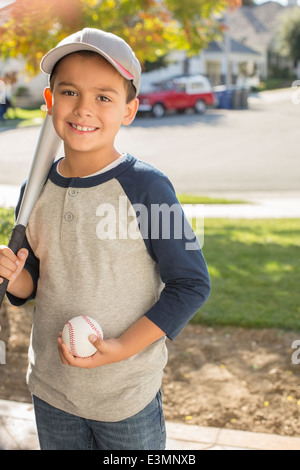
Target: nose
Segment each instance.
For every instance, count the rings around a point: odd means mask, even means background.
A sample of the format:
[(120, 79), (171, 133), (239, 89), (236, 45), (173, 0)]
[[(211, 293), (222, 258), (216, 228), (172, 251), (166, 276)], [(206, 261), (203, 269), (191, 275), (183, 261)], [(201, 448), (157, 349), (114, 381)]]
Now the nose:
[(76, 101), (76, 105), (74, 107), (73, 111), (76, 116), (82, 116), (80, 117), (87, 116), (92, 116), (93, 114), (92, 105), (90, 101), (87, 96), (80, 95)]

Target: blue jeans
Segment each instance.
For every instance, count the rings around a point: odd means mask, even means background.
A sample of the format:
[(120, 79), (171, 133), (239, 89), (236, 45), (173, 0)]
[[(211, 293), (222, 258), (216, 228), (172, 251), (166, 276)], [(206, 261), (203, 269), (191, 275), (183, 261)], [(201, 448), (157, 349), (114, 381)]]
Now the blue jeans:
[(117, 422), (104, 422), (86, 419), (75, 416), (53, 407), (35, 396), (33, 396), (33, 400), (38, 434), (41, 450), (165, 450), (166, 438), (165, 424), (162, 407), (162, 402), (161, 391), (159, 391), (155, 398), (140, 412), (130, 418)]

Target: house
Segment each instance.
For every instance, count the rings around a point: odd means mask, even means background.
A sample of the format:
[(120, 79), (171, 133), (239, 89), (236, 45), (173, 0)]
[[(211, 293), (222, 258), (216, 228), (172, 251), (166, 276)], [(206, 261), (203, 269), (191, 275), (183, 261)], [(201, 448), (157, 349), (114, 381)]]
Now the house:
[[(249, 82), (249, 78), (255, 74), (255, 71), (261, 68), (262, 61), (261, 54), (257, 51), (230, 37), (229, 40), (229, 80), (231, 84), (239, 84), (243, 85)], [(203, 53), (203, 60), (205, 64), (205, 70), (203, 71), (210, 79), (213, 84), (218, 85), (226, 83), (226, 73), (227, 69), (226, 56), (226, 48), (225, 41), (219, 42), (213, 41)]]
[(294, 71), (294, 65), (291, 60), (280, 56), (275, 48), (277, 34), (282, 20), (284, 16), (297, 6), (297, 0), (289, 0), (286, 7), (277, 2), (271, 1), (255, 6), (244, 6), (233, 11), (230, 16), (230, 34), (232, 38), (240, 42), (246, 46), (252, 48), (260, 53), (262, 58), (259, 74), (263, 80), (276, 74), (279, 70), (288, 69), (292, 74)]
[(229, 38), (229, 59), (226, 53), (226, 45), (225, 41), (214, 41), (210, 43), (208, 47), (199, 54), (193, 57), (189, 58), (187, 67), (186, 54), (183, 52), (174, 52), (168, 55), (168, 66), (154, 71), (142, 74), (142, 89), (147, 90), (154, 83), (162, 81), (172, 77), (185, 74), (196, 75), (200, 74), (208, 77), (214, 86), (225, 84), (226, 80), (227, 66), (229, 61), (229, 69), (230, 83), (235, 84), (248, 85), (249, 77), (252, 77), (256, 70), (260, 70), (262, 66), (262, 58), (259, 52), (232, 38)]

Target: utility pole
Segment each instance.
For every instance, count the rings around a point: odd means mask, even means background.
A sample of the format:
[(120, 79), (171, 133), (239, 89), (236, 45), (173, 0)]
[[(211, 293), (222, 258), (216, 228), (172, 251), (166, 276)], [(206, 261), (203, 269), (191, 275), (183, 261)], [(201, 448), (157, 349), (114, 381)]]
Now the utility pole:
[(225, 14), (224, 18), (225, 30), (224, 40), (225, 50), (225, 67), (226, 71), (225, 78), (226, 87), (228, 88), (231, 84), (231, 79), (230, 60), (231, 50), (230, 27), (229, 8), (227, 8)]

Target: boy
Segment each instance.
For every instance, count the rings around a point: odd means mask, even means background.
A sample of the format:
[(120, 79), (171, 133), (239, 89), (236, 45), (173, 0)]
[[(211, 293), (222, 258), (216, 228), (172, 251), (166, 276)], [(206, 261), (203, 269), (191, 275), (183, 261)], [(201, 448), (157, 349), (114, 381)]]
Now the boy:
[[(42, 449), (148, 449), (163, 450), (165, 446), (165, 430), (160, 391), (163, 371), (167, 360), (165, 337), (173, 339), (208, 298), (210, 287), (208, 272), (199, 244), (185, 218), (168, 179), (153, 167), (127, 154), (122, 154), (115, 149), (114, 141), (121, 125), (129, 125), (137, 113), (141, 68), (132, 50), (122, 39), (99, 30), (86, 28), (65, 39), (46, 55), (41, 62), (41, 69), (50, 75), (50, 87), (45, 90), (48, 112), (52, 117), (55, 130), (64, 142), (64, 157), (54, 163), (43, 191), (30, 218), (23, 247), (16, 257), (6, 246), (0, 249), (0, 275), (9, 279), (8, 296), (13, 305), (21, 305), (31, 298), (35, 298), (27, 380), (33, 396), (39, 439)], [(89, 337), (98, 351), (90, 358), (73, 357), (58, 333), (70, 318), (84, 313), (94, 317), (104, 329), (104, 340)]]

